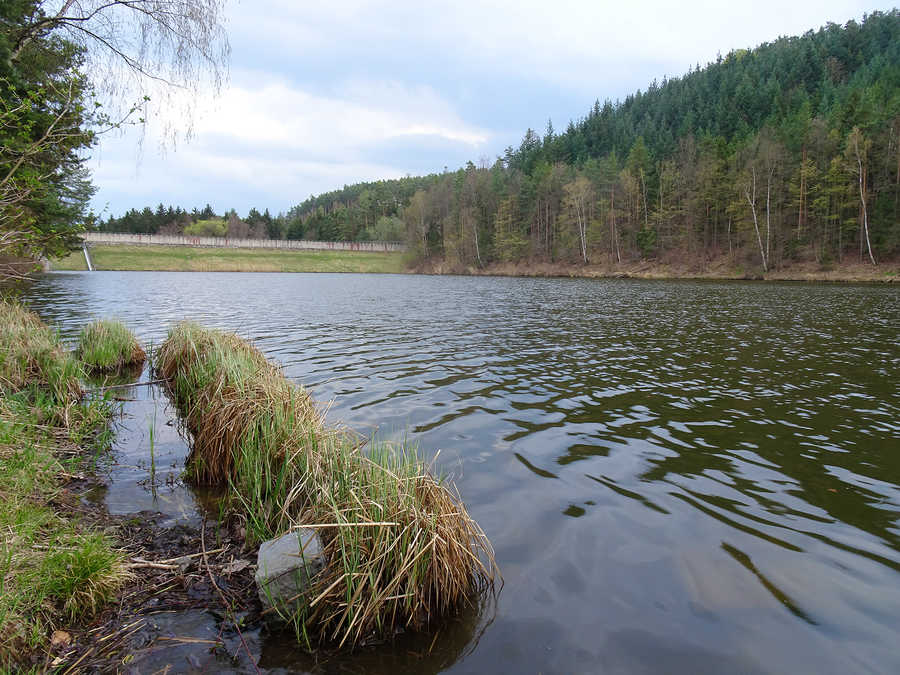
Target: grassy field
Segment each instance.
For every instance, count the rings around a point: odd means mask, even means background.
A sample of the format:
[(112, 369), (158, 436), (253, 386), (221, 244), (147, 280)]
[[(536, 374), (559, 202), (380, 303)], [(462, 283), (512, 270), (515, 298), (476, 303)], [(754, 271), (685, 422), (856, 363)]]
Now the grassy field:
[[(96, 245), (89, 249), (94, 268), (98, 270), (203, 271), (276, 272), (341, 272), (364, 273), (400, 273), (404, 271), (402, 253), (387, 253), (356, 251), (294, 251), (267, 249), (194, 248), (181, 246), (152, 246)], [(54, 270), (87, 270), (82, 251), (76, 251), (66, 258), (51, 262)]]

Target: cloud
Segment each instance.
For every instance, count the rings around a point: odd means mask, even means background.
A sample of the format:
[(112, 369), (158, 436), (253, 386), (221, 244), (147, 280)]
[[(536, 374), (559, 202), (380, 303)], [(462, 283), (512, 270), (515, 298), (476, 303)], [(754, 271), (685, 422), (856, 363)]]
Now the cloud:
[(433, 136), (477, 148), (489, 140), (488, 132), (464, 123), (453, 111), (451, 104), (443, 99), (430, 87), (405, 85), (398, 82), (357, 82), (344, 85), (331, 96), (315, 95), (280, 81), (257, 87), (235, 86), (226, 91), (217, 103), (217, 111), (204, 115), (196, 129), (198, 136), (213, 135), (223, 138), (258, 143), (261, 147), (276, 146), (318, 156), (334, 156), (338, 152), (351, 153), (359, 146), (408, 136)]
[[(112, 213), (133, 206), (184, 199), (186, 185), (197, 193), (183, 205), (205, 203), (230, 196), (230, 205), (244, 211), (266, 198), (273, 208), (284, 209), (315, 192), (326, 191), (351, 182), (398, 177), (410, 172), (410, 166), (435, 172), (444, 166), (447, 156), (474, 156), (491, 139), (487, 131), (465, 123), (450, 105), (428, 86), (409, 86), (399, 82), (348, 81), (334, 88), (332, 95), (313, 94), (282, 80), (250, 72), (239, 72), (236, 83), (198, 111), (191, 141), (159, 156), (154, 150), (164, 142), (161, 131), (176, 121), (180, 106), (162, 109), (147, 127), (143, 157), (138, 161), (134, 154), (135, 132), (106, 141), (94, 164), (95, 180), (102, 188), (96, 202), (98, 210), (108, 199)], [(421, 153), (434, 158), (423, 166)], [(129, 155), (137, 161), (129, 168)]]

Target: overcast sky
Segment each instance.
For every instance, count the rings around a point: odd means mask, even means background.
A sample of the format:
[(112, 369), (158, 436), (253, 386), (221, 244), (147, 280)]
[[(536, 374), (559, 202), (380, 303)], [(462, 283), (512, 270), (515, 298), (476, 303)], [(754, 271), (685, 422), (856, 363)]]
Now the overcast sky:
[(159, 153), (160, 119), (149, 119), (140, 152), (137, 132), (104, 139), (90, 161), (98, 189), (93, 208), (105, 217), (160, 202), (189, 208), (210, 203), (219, 213), (234, 207), (242, 216), (253, 206), (282, 212), (312, 195), (356, 182), (457, 169), (467, 161), (494, 160), (508, 145), (517, 145), (528, 126), (543, 133), (549, 117), (558, 131), (587, 112), (595, 100), (619, 99), (665, 76), (680, 76), (695, 64), (704, 64), (733, 49), (751, 47), (784, 35), (796, 35), (830, 22), (841, 24), (890, 5), (839, 0), (650, 2), (483, 0), (461, 2), (334, 0), (328, 2), (288, 0), (232, 0), (227, 9), (227, 29), (232, 48), (230, 85), (197, 116), (193, 141)]

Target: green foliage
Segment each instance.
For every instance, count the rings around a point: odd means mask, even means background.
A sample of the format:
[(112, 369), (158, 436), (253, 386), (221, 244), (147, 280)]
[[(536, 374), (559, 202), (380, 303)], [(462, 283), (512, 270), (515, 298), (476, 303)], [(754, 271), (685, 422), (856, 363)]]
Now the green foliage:
[(57, 453), (72, 457), (79, 449), (76, 445), (108, 438), (108, 424), (113, 408), (103, 400), (81, 403), (76, 374), (80, 373), (73, 359), (61, 350), (57, 336), (34, 315), (18, 305), (2, 301), (0, 305), (0, 479), (0, 619), (0, 669), (17, 670), (31, 650), (43, 648), (54, 628), (93, 614), (114, 595), (128, 574), (122, 553), (114, 549), (106, 537), (54, 511), (49, 504), (59, 492), (66, 470)]
[(641, 228), (636, 234), (636, 242), (643, 258), (651, 257), (656, 248), (657, 240), (657, 232), (652, 228)]
[[(64, 448), (69, 441), (66, 429), (46, 425), (47, 418), (63, 419), (63, 415), (50, 413), (16, 397), (0, 398), (0, 495), (4, 506), (0, 514), (0, 592), (0, 668), (17, 666), (30, 650), (43, 647), (54, 627), (91, 615), (112, 598), (128, 574), (122, 554), (113, 548), (107, 538), (55, 513), (47, 504), (58, 491), (64, 468), (53, 454), (53, 448)], [(109, 419), (109, 408), (104, 415), (95, 421), (105, 425)]]
[(364, 229), (358, 236), (359, 240), (364, 241), (397, 242), (402, 241), (406, 238), (406, 226), (400, 218), (393, 216), (381, 216), (377, 221), (374, 226)]
[(184, 234), (187, 236), (210, 237), (225, 237), (227, 230), (227, 224), (224, 219), (216, 218), (199, 220), (184, 228)]
[(58, 335), (42, 323), (37, 316), (15, 302), (0, 300), (0, 394), (7, 395), (22, 391), (31, 391), (35, 396), (42, 394), (55, 403), (68, 404), (80, 398), (81, 390), (78, 380), (83, 373), (76, 361), (62, 348)]
[(89, 371), (109, 371), (142, 365), (146, 355), (134, 335), (124, 323), (109, 319), (95, 321), (82, 329), (79, 335), (77, 351), (79, 358)]
[[(93, 190), (85, 166), (87, 149), (96, 143), (97, 136), (131, 121), (138, 107), (148, 105), (146, 80), (169, 83), (193, 91), (219, 91), (230, 50), (221, 25), (224, 0), (160, 0), (152, 2), (53, 2), (47, 0), (7, 0), (0, 4), (0, 256), (61, 256), (77, 242), (77, 234), (93, 224), (94, 217), (85, 211)], [(103, 97), (114, 110), (109, 115), (95, 99)], [(175, 132), (166, 130), (171, 141)]]
[(83, 614), (91, 615), (112, 599), (115, 592), (121, 584), (122, 569), (121, 554), (112, 548), (107, 538), (97, 533), (88, 533), (64, 537), (40, 562), (36, 572), (37, 592), (60, 603), (71, 620)]
[(60, 255), (73, 246), (86, 218), (87, 203), (93, 193), (84, 164), (84, 150), (94, 144), (95, 137), (92, 127), (108, 122), (102, 110), (90, 104), (91, 87), (79, 70), (82, 54), (78, 46), (57, 36), (42, 34), (25, 41), (21, 37), (24, 27), (43, 20), (44, 16), (40, 1), (21, 0), (4, 4), (0, 14), (0, 254), (24, 256)]

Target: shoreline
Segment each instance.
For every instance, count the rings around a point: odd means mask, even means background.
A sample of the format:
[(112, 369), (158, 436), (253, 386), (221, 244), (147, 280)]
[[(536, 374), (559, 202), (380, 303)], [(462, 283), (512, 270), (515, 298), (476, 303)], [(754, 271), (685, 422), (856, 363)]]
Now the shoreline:
[[(852, 283), (900, 283), (900, 260), (883, 261), (876, 266), (860, 262), (847, 262), (824, 266), (813, 261), (799, 261), (766, 273), (752, 264), (743, 266), (724, 256), (702, 265), (645, 260), (616, 264), (602, 263), (585, 265), (547, 262), (493, 263), (481, 268), (456, 266), (433, 258), (410, 267), (404, 264), (402, 254), (347, 251), (299, 251), (219, 249), (161, 246), (97, 246), (92, 247), (95, 270), (102, 271), (239, 272), (337, 273), (447, 275), (549, 278), (805, 282)], [(65, 259), (53, 262), (53, 271), (87, 271), (81, 252), (77, 251)]]
[(449, 275), (502, 277), (594, 279), (625, 279), (687, 281), (722, 281), (868, 283), (887, 284), (900, 282), (900, 263), (892, 261), (873, 266), (859, 263), (846, 263), (824, 269), (816, 263), (797, 263), (765, 274), (750, 271), (716, 262), (699, 269), (695, 266), (666, 264), (653, 261), (641, 261), (616, 265), (600, 264), (587, 266), (555, 263), (494, 263), (482, 268), (455, 268), (441, 261), (427, 261), (412, 269), (410, 273), (437, 276)]
[[(241, 628), (258, 633), (262, 626), (260, 603), (239, 522), (205, 519), (196, 527), (171, 522), (159, 511), (144, 510), (122, 515), (112, 515), (101, 493), (112, 483), (103, 466), (110, 461), (117, 417), (131, 399), (105, 390), (107, 381), (136, 377), (128, 368), (112, 371), (99, 359), (123, 344), (107, 332), (83, 334), (75, 351), (69, 351), (52, 328), (23, 306), (0, 300), (0, 345), (11, 357), (0, 362), (0, 495), (6, 507), (1, 515), (0, 562), (0, 672), (116, 671), (126, 664), (157, 670), (187, 656), (207, 662), (208, 669), (221, 669), (218, 653), (230, 654), (234, 665), (240, 660)], [(217, 649), (190, 650), (191, 641), (174, 656), (165, 636), (179, 618), (193, 613), (193, 623), (215, 640), (201, 640)], [(111, 347), (86, 353), (85, 344)], [(138, 345), (140, 365), (143, 370), (143, 352)]]

